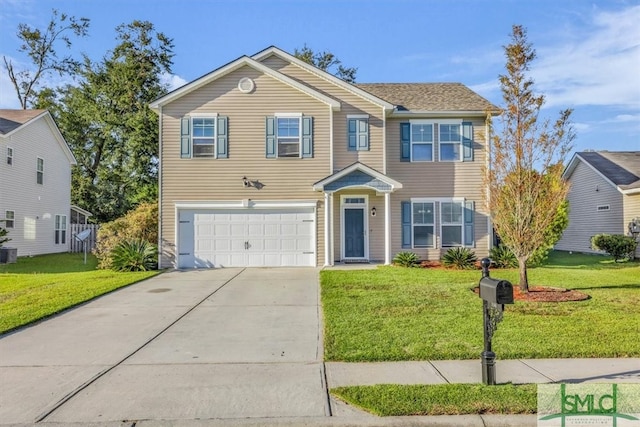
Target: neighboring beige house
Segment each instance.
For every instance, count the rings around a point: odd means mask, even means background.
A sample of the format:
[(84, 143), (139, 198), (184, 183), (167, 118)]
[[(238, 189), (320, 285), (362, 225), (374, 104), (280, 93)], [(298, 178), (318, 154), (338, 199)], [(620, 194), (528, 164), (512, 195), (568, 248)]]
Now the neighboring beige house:
[[(636, 218), (640, 219), (640, 151), (613, 152), (603, 151), (588, 151), (575, 153), (563, 175), (571, 184), (569, 195), (569, 224), (555, 248), (560, 250), (593, 253), (598, 252), (591, 248), (590, 238), (597, 234), (629, 234), (629, 223)], [(640, 258), (640, 247), (635, 256)]]
[(75, 159), (49, 112), (45, 110), (11, 110), (1, 109), (0, 114), (0, 192), (0, 217), (9, 233), (7, 237), (12, 239), (3, 246), (17, 248), (17, 256), (24, 256), (68, 251), (68, 242), (71, 236), (67, 233), (69, 221), (71, 185), (71, 167), (76, 164)]
[(487, 161), (485, 118), (488, 112), (495, 114), (498, 108), (460, 83), (349, 84), (273, 46), (250, 57), (241, 57), (154, 101), (150, 106), (160, 115), (160, 266), (184, 268), (234, 266), (327, 266), (339, 262), (383, 262), (388, 265), (399, 251), (413, 251), (422, 259), (438, 259), (450, 247), (467, 246), (479, 256), (487, 256), (491, 241), (489, 217), (483, 207), (482, 169)]

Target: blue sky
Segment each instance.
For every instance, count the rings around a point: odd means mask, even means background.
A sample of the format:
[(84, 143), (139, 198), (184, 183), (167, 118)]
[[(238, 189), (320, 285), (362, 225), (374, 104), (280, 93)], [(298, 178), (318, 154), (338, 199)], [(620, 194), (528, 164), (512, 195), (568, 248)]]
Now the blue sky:
[[(19, 41), (15, 35), (18, 22), (44, 29), (50, 18), (52, 7), (75, 17), (86, 17), (91, 20), (90, 37), (74, 42), (73, 51), (98, 60), (115, 45), (115, 26), (135, 19), (153, 21), (155, 28), (175, 40), (173, 74), (165, 77), (176, 87), (201, 76), (242, 55), (251, 55), (273, 44), (289, 52), (306, 44), (313, 50), (330, 50), (347, 66), (358, 68), (357, 82), (462, 82), (498, 106), (502, 104), (497, 75), (504, 73), (505, 60), (502, 46), (508, 43), (512, 24), (524, 25), (538, 56), (531, 69), (537, 91), (546, 94), (545, 116), (555, 119), (562, 108), (574, 108), (573, 122), (577, 132), (574, 150), (640, 150), (640, 0), (261, 0), (91, 0), (0, 0), (0, 53), (19, 66), (27, 61), (18, 53)], [(0, 76), (0, 108), (17, 108), (19, 104), (4, 70)], [(57, 83), (53, 75), (49, 81)]]

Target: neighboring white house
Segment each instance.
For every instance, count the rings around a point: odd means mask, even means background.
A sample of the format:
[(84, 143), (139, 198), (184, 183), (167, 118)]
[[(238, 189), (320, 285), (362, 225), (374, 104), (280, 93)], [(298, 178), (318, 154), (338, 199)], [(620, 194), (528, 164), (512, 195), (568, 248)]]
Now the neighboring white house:
[(67, 231), (69, 227), (71, 184), (71, 167), (76, 164), (75, 159), (49, 112), (45, 110), (14, 110), (0, 109), (0, 220), (5, 220), (3, 225), (9, 232), (8, 237), (12, 239), (3, 246), (18, 248), (18, 256), (24, 256), (68, 251), (68, 242), (71, 237)]
[[(568, 195), (569, 207), (569, 224), (555, 248), (560, 250), (582, 252), (598, 252), (591, 248), (590, 240), (592, 236), (603, 233), (612, 234), (629, 234), (629, 223), (640, 216), (640, 151), (613, 152), (603, 151), (576, 152), (562, 176), (572, 184)], [(640, 257), (640, 247), (636, 253), (636, 257)]]

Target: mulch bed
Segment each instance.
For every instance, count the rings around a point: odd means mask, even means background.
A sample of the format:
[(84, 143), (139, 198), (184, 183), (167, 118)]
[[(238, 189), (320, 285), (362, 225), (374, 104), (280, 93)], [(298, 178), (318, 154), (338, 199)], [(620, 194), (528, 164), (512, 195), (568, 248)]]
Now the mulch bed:
[[(514, 285), (514, 301), (541, 302), (559, 302), (580, 301), (585, 300), (590, 298), (590, 296), (582, 292), (574, 290), (569, 290), (562, 288), (538, 286), (530, 286), (528, 294), (521, 292), (519, 286)], [(472, 289), (477, 295), (479, 289), (476, 287)]]

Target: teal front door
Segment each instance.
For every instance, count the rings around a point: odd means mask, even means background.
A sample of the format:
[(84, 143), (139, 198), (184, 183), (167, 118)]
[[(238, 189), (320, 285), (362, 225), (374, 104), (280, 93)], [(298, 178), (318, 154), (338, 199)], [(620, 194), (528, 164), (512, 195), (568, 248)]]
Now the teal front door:
[(365, 258), (365, 245), (364, 222), (364, 208), (345, 208), (344, 213), (344, 240), (345, 238), (344, 247), (345, 249), (344, 258)]

